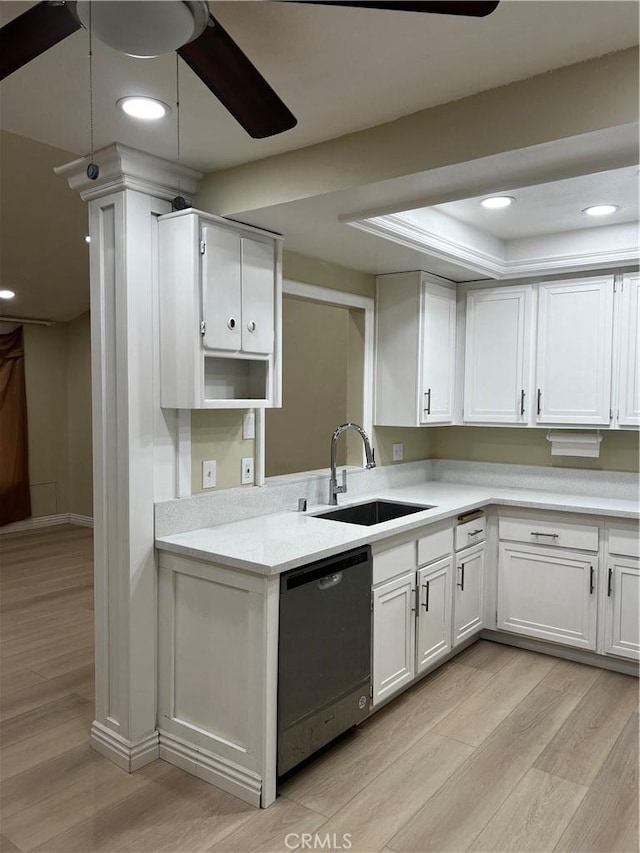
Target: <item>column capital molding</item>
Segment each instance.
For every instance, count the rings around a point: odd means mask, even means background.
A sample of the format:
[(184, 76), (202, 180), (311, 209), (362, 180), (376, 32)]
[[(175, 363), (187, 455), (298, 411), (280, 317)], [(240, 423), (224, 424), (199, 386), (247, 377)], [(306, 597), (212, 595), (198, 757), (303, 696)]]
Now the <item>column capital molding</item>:
[(189, 203), (195, 194), (204, 173), (119, 143), (114, 143), (94, 153), (93, 161), (101, 168), (98, 180), (90, 180), (85, 172), (90, 158), (85, 156), (53, 169), (57, 175), (66, 179), (70, 188), (78, 192), (84, 201), (90, 201), (112, 193), (128, 189), (170, 201), (178, 194), (183, 195)]

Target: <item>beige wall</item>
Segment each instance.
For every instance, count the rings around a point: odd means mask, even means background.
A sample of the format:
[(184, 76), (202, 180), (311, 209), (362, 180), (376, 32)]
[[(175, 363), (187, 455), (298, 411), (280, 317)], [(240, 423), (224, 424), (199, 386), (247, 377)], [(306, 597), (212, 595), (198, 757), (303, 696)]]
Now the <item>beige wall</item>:
[(546, 438), (547, 429), (541, 429), (457, 426), (432, 428), (431, 445), (431, 458), (448, 459), (561, 467), (568, 467), (618, 471), (639, 472), (639, 437), (637, 432), (621, 430), (603, 433), (599, 459), (551, 456), (550, 451), (551, 447)]
[(33, 517), (70, 513), (92, 517), (91, 385), (90, 364), (90, 332), (89, 315), (85, 314), (68, 323), (59, 323), (52, 326), (24, 324), (25, 362), (29, 452), (29, 474)]

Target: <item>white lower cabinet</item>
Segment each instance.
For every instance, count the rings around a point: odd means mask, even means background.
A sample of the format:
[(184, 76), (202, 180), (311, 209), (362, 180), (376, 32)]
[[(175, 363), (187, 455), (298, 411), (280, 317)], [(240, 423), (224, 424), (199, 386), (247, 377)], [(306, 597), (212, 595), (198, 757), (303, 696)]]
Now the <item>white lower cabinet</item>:
[(454, 578), (455, 582), (453, 608), (453, 646), (457, 645), (473, 634), (479, 632), (483, 626), (483, 608), (485, 544), (481, 543), (456, 553)]
[(607, 566), (607, 596), (605, 642), (605, 653), (640, 661), (640, 639), (639, 635), (640, 609), (640, 560), (621, 557), (610, 557)]
[(373, 589), (373, 705), (387, 698), (413, 679), (415, 675), (415, 570)]
[(451, 631), (452, 592), (451, 587), (452, 559), (448, 558), (424, 567), (417, 572), (417, 595), (416, 674), (419, 674), (429, 667), (432, 663), (452, 650)]
[(497, 627), (502, 630), (591, 650), (596, 649), (596, 582), (598, 567), (597, 554), (587, 555), (558, 548), (501, 543), (499, 551), (498, 602)]

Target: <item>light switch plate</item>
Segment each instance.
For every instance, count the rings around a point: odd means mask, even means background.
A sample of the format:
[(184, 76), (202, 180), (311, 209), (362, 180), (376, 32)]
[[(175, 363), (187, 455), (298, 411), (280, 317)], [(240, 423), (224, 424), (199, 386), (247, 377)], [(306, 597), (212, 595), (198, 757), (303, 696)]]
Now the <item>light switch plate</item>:
[(252, 484), (254, 480), (254, 461), (253, 457), (241, 458), (241, 484)]
[(207, 489), (215, 487), (217, 478), (217, 469), (216, 460), (204, 460), (202, 463), (202, 488)]
[(243, 415), (243, 439), (255, 439), (255, 412), (248, 412)]
[(397, 443), (392, 445), (392, 457), (393, 461), (403, 461), (403, 443)]

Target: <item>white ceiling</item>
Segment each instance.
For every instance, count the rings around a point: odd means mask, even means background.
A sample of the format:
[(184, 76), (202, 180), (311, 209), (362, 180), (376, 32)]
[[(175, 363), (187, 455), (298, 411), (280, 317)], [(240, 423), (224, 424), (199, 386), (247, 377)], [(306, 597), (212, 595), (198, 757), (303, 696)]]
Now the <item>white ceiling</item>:
[[(186, 65), (181, 64), (182, 157), (186, 164), (209, 171), (312, 144), (552, 69), (631, 46), (638, 41), (638, 3), (614, 0), (504, 0), (493, 14), (484, 19), (387, 11), (306, 6), (289, 3), (241, 2), (212, 2), (214, 13), (296, 115), (300, 124), (292, 131), (268, 140), (251, 140)], [(88, 151), (87, 34), (80, 30), (6, 79), (2, 85), (1, 128), (80, 155)], [(130, 58), (94, 42), (95, 118), (96, 149), (117, 141), (174, 160), (176, 150), (174, 120), (170, 117), (154, 125), (136, 123), (115, 109), (116, 99), (127, 94), (148, 94), (170, 103), (175, 102), (175, 56), (170, 55), (144, 60)], [(0, 22), (5, 23), (34, 3), (4, 0), (0, 4)]]

